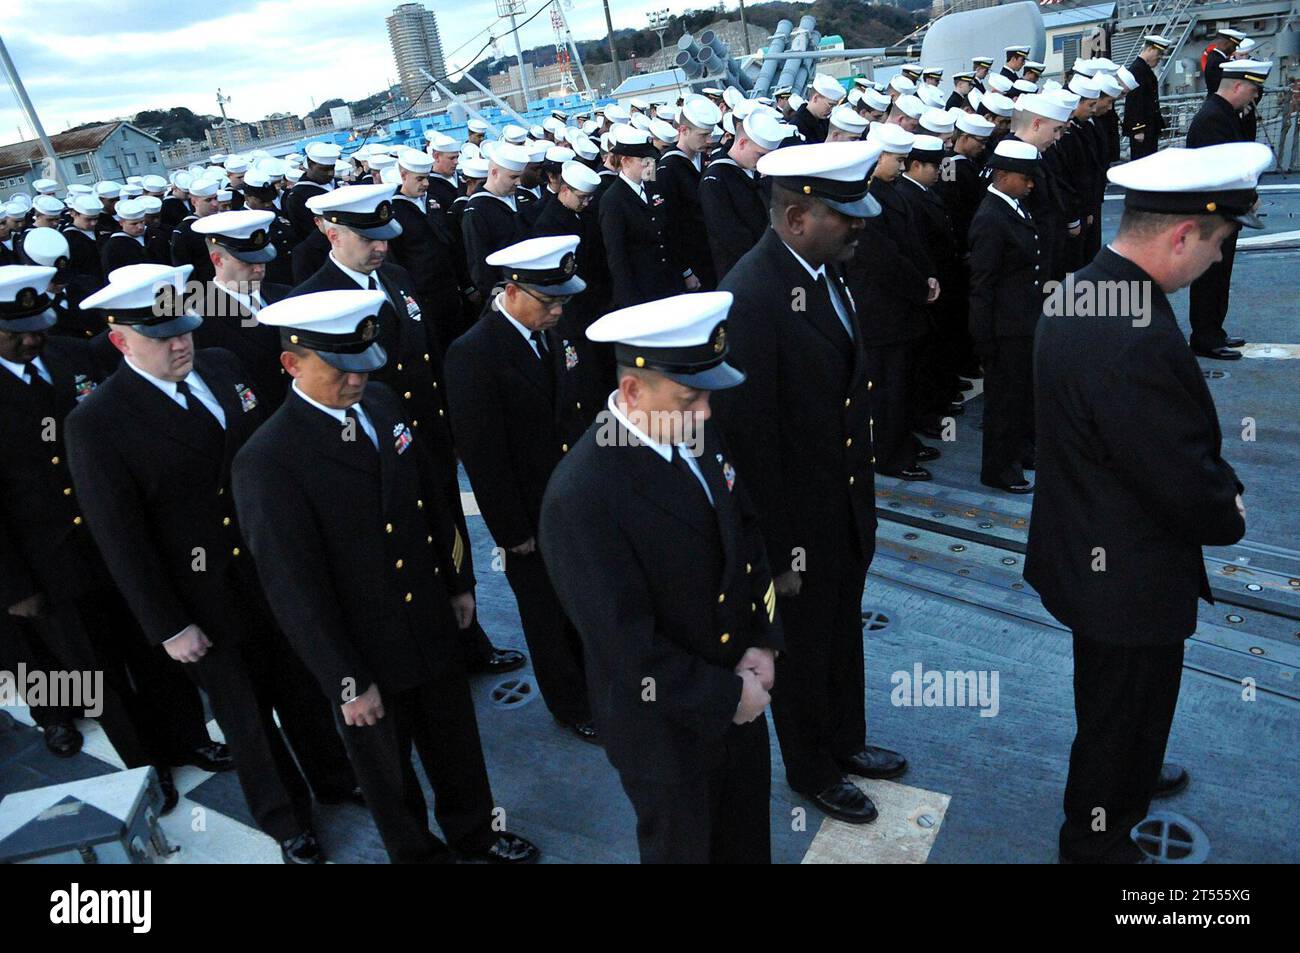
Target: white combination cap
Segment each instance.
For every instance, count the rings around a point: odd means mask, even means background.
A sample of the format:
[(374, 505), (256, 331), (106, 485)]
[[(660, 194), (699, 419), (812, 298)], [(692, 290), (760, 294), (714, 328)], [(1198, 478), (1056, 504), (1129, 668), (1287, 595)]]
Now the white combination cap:
[(712, 391), (736, 386), (745, 380), (745, 374), (727, 363), (726, 319), (734, 299), (730, 292), (716, 291), (677, 295), (614, 311), (592, 323), (585, 332), (591, 341), (614, 344), (615, 358), (619, 364), (657, 372), (682, 385), (696, 389)]
[(281, 339), (294, 345), (315, 351), (322, 360), (339, 370), (351, 373), (371, 373), (387, 364), (387, 354), (377, 340), (379, 329), (378, 314), (388, 299), (382, 290), (367, 290), (358, 288), (315, 292), (281, 299), (261, 309), (256, 316), (259, 324), (281, 329)]

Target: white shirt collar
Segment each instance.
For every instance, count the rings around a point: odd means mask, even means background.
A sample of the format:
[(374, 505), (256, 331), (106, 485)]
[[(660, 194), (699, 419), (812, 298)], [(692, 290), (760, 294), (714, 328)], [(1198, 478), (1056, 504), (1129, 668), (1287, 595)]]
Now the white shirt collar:
[(929, 191), (928, 187), (920, 183), (910, 176), (905, 173), (902, 176), (911, 182), (923, 191)]
[(257, 294), (256, 300), (252, 300), (250, 295), (237, 292), (214, 280), (213, 285), (221, 291), (232, 298), (246, 310), (256, 312), (266, 305), (261, 297), (260, 290)]
[[(145, 371), (133, 363), (129, 357), (124, 357), (123, 362), (135, 372), (159, 389), (167, 396), (179, 404), (177, 382), (165, 380), (157, 377)], [(195, 370), (191, 369), (184, 379), (192, 392), (202, 393), (212, 397), (212, 392), (198, 375)]]
[(617, 402), (618, 391), (612, 391), (608, 399), (608, 408), (618, 422), (637, 438), (640, 443), (648, 447), (659, 455), (667, 462), (671, 462), (672, 454), (672, 446), (655, 442), (642, 430), (634, 424), (630, 420), (622, 411)]
[[(326, 406), (313, 399), (302, 391), (296, 379), (292, 385), (293, 391), (303, 400), (311, 406), (338, 420), (342, 424), (346, 424), (347, 418), (345, 410)], [(357, 411), (359, 416), (363, 413), (359, 402), (353, 406)]]
[(618, 174), (619, 178), (626, 183), (633, 192), (644, 199), (645, 195), (643, 184), (635, 182), (620, 171)]
[(329, 254), (329, 260), (340, 270), (355, 281), (362, 290), (369, 289), (369, 281), (371, 277), (375, 277), (377, 286), (380, 280), (372, 274), (367, 274), (356, 271), (344, 265), (339, 261), (331, 250)]
[(825, 269), (824, 264), (816, 269), (815, 269), (787, 244), (783, 244), (795, 259), (808, 273), (815, 280), (823, 277), (825, 273)]
[[(25, 365), (21, 363), (16, 363), (0, 357), (0, 365), (2, 365), (15, 375), (21, 381), (27, 384)], [(41, 357), (38, 356), (31, 362), (42, 376), (52, 382), (52, 378)]]
[(1023, 214), (1020, 204), (1016, 199), (1000, 191), (990, 184), (987, 188), (988, 192), (999, 197), (1006, 202), (1019, 214)]
[(517, 211), (517, 203), (515, 194), (513, 192), (509, 195), (503, 196), (497, 194), (484, 187), (477, 194), (486, 194), (508, 205), (513, 211)]
[(510, 315), (506, 309), (505, 304), (505, 293), (501, 292), (494, 298), (494, 306), (524, 338), (530, 348), (536, 352), (536, 348), (533, 344), (531, 336), (533, 331), (525, 326)]

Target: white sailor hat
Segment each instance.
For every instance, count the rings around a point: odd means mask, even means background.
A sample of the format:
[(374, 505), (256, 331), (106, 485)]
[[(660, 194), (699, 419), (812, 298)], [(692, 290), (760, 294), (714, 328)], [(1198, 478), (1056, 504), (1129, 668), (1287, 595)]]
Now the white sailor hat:
[(334, 166), (341, 156), (341, 148), (333, 142), (310, 142), (306, 147), (305, 152), (308, 160), (319, 165)]
[(543, 163), (547, 152), (553, 145), (550, 140), (544, 139), (530, 139), (523, 146), (528, 150), (529, 160), (529, 164), (538, 164)]
[(810, 85), (816, 92), (834, 103), (838, 102), (844, 98), (845, 90), (838, 80), (828, 74), (818, 73), (814, 77)]
[(937, 164), (942, 163), (945, 153), (943, 140), (935, 136), (925, 135), (915, 135), (912, 148), (908, 156), (909, 160), (914, 160)]
[(685, 122), (699, 129), (710, 129), (721, 121), (721, 111), (708, 97), (694, 96), (688, 98), (683, 104), (678, 114), (678, 122)]
[(1113, 72), (1119, 68), (1118, 64), (1106, 57), (1099, 56), (1092, 58), (1091, 61), (1098, 72)]
[(586, 282), (576, 274), (576, 250), (581, 239), (574, 235), (554, 235), (525, 240), (492, 253), (486, 259), (486, 264), (500, 269), (502, 280), (538, 289), (549, 297), (570, 297), (586, 290)]
[(232, 188), (224, 187), (219, 189), (217, 195), (218, 202), (228, 202), (232, 201), (234, 193)]
[(925, 111), (926, 107), (924, 103), (916, 96), (912, 95), (901, 95), (895, 100), (894, 105), (905, 115), (914, 119), (919, 119)]
[[(366, 160), (370, 170), (377, 170), (381, 171), (395, 165), (397, 161), (396, 157), (387, 152), (370, 154)], [(350, 174), (350, 167), (348, 171)]]
[(679, 111), (677, 107), (666, 104), (660, 104), (654, 109), (655, 117), (671, 123), (676, 124)]
[(1255, 40), (1249, 37), (1247, 37), (1239, 42), (1236, 52), (1237, 54), (1247, 53), (1253, 50), (1258, 44)]
[(240, 174), (246, 172), (249, 166), (248, 161), (243, 156), (235, 155), (229, 155), (225, 160), (223, 164), (224, 169), (228, 173)]
[(675, 127), (666, 121), (659, 119), (650, 120), (649, 131), (655, 140), (667, 143), (672, 143), (676, 141), (677, 137), (677, 131)]
[(506, 142), (498, 142), (493, 144), (491, 150), (484, 152), (493, 164), (512, 172), (523, 172), (530, 161), (530, 151), (523, 145)]
[(384, 184), (388, 184), (400, 189), (401, 181), (401, 171), (396, 164), (382, 170), (380, 174), (380, 182)]
[(840, 213), (853, 218), (866, 218), (881, 214), (880, 204), (869, 193), (869, 172), (881, 154), (882, 148), (878, 142), (851, 141), (844, 142), (795, 145), (769, 152), (758, 161), (757, 170), (787, 190), (813, 196)]
[(641, 98), (631, 98), (629, 101), (629, 107), (642, 111), (648, 111), (651, 105), (645, 100)]
[(923, 84), (917, 88), (915, 95), (925, 106), (933, 108), (944, 108), (947, 98), (939, 88), (928, 84)]
[(93, 187), (79, 183), (72, 183), (67, 186), (67, 191), (69, 199), (77, 195), (93, 195)]
[(1246, 34), (1235, 29), (1229, 28), (1221, 28), (1216, 32), (1222, 36), (1239, 41), (1246, 39)]
[(197, 219), (192, 225), (193, 232), (204, 236), (209, 244), (220, 246), (238, 260), (249, 263), (264, 263), (274, 260), (278, 251), (270, 239), (269, 227), (276, 220), (275, 212), (243, 209), (222, 212)]
[(95, 192), (101, 199), (116, 199), (120, 194), (121, 184), (115, 181), (110, 180), (106, 180), (95, 183)]
[(59, 184), (56, 180), (44, 178), (33, 181), (33, 187), (37, 193), (49, 195), (57, 192), (59, 188)]
[(480, 146), (473, 143), (466, 142), (461, 148), (458, 161), (470, 159), (476, 159), (480, 157)]
[(33, 200), (32, 207), (37, 214), (48, 216), (56, 216), (63, 212), (65, 207), (63, 202), (51, 195), (45, 194), (40, 194)]
[(1251, 82), (1262, 87), (1274, 65), (1271, 61), (1260, 61), (1249, 59), (1240, 59), (1227, 61), (1220, 68), (1222, 77), (1235, 80)]
[(738, 88), (733, 85), (726, 88), (723, 93), (722, 97), (723, 101), (730, 109), (734, 110), (737, 104), (746, 98)]
[(396, 161), (398, 167), (412, 173), (426, 175), (431, 172), (433, 160), (431, 156), (424, 152), (413, 148), (404, 148), (399, 151)]
[(56, 267), (13, 264), (0, 266), (0, 331), (13, 334), (44, 331), (56, 324), (57, 316), (52, 308), (53, 300), (47, 293), (50, 284), (57, 274)]
[(209, 158), (210, 162), (217, 164), (223, 163), (227, 156), (223, 153), (213, 153)]
[(4, 205), (3, 210), (6, 217), (13, 218), (20, 218), (24, 217), (29, 209), (29, 207), (11, 200)]
[(846, 100), (847, 104), (851, 106), (856, 107), (861, 100), (863, 89), (855, 85), (852, 89), (849, 90)]
[(1013, 87), (1014, 81), (999, 73), (989, 75), (986, 80), (987, 85), (990, 90), (1004, 94), (1010, 92)]
[(1030, 46), (1017, 44), (1004, 47), (1004, 53), (1009, 57), (1017, 55), (1027, 57), (1030, 52)]
[(574, 158), (575, 152), (568, 147), (555, 145), (545, 151), (543, 166), (544, 171), (559, 174), (563, 165)]
[(123, 222), (132, 221), (143, 221), (146, 213), (143, 206), (137, 198), (121, 199), (116, 205), (113, 214), (116, 219)]
[(302, 179), (304, 172), (302, 168), (294, 166), (287, 169), (284, 174), (284, 180), (292, 184), (296, 184)]
[(104, 207), (98, 198), (92, 195), (82, 194), (73, 197), (69, 204), (74, 213), (86, 216), (97, 216), (104, 211)]
[(995, 148), (992, 155), (986, 160), (986, 167), (1031, 175), (1036, 174), (1041, 167), (1039, 151), (1033, 144), (1015, 139), (1007, 138), (1000, 141)]
[(529, 127), (528, 132), (529, 137), (536, 140), (544, 139), (545, 137), (546, 129), (541, 125), (535, 124)]
[(955, 126), (958, 131), (964, 134), (979, 138), (986, 138), (991, 135), (996, 127), (994, 123), (976, 114), (963, 111), (955, 119)]
[(270, 176), (265, 168), (260, 163), (250, 169), (245, 178), (244, 183), (245, 193), (254, 197), (269, 201), (274, 199), (277, 191)]
[(320, 291), (284, 298), (261, 309), (256, 316), (258, 324), (279, 328), (281, 343), (312, 350), (327, 364), (345, 373), (372, 373), (387, 364), (387, 354), (378, 341), (380, 329), (378, 317), (387, 299), (383, 291), (358, 288)]
[(855, 135), (859, 135), (865, 131), (869, 121), (848, 104), (841, 104), (834, 107), (829, 114), (829, 123), (842, 131)]
[(1216, 214), (1249, 227), (1263, 227), (1255, 211), (1259, 176), (1274, 165), (1273, 151), (1261, 142), (1235, 142), (1195, 148), (1168, 148), (1137, 160), (1111, 167), (1107, 174), (1110, 181), (1125, 190), (1125, 207), (1140, 211), (1180, 215)]
[(1097, 76), (1094, 81), (1099, 88), (1102, 95), (1117, 98), (1123, 95), (1125, 91), (1125, 87), (1115, 75), (1107, 73), (1102, 73)]
[(1120, 67), (1115, 73), (1116, 77), (1125, 88), (1125, 90), (1130, 92), (1136, 89), (1139, 84), (1132, 72), (1126, 67)]
[(488, 123), (483, 120), (476, 118), (470, 118), (467, 123), (467, 128), (469, 132), (477, 134), (487, 134), (490, 130)]
[(1042, 94), (1047, 99), (1063, 105), (1071, 114), (1082, 100), (1081, 96), (1064, 88), (1057, 88)]
[(150, 194), (145, 194), (136, 200), (144, 210), (146, 216), (159, 214), (161, 211), (162, 201), (158, 196)]
[(137, 184), (127, 183), (122, 186), (118, 197), (122, 199), (131, 198), (135, 198), (143, 194), (144, 190), (143, 187)]
[(731, 114), (734, 118), (742, 121), (761, 105), (756, 100), (741, 99), (737, 103), (731, 110)]
[(514, 124), (509, 124), (504, 127), (501, 136), (501, 140), (505, 142), (518, 145), (524, 143), (528, 137), (528, 130), (521, 126)]
[(615, 360), (621, 365), (655, 371), (686, 387), (709, 391), (725, 389), (745, 382), (745, 373), (725, 362), (728, 353), (726, 319), (734, 299), (730, 292), (716, 291), (677, 295), (614, 311), (600, 318), (587, 328), (587, 337), (594, 342), (614, 344)]
[(206, 177), (194, 180), (187, 190), (191, 196), (198, 198), (206, 198), (215, 196), (220, 189), (220, 185), (218, 181)]
[(616, 103), (606, 107), (604, 115), (611, 123), (626, 123), (630, 121), (630, 111), (625, 107), (620, 104)]
[(558, 135), (561, 135), (566, 125), (564, 121), (554, 116), (551, 116), (544, 119), (541, 125), (543, 131)]
[(272, 182), (285, 178), (288, 171), (287, 163), (282, 160), (274, 158), (265, 158), (258, 161), (258, 169), (265, 174), (268, 180)]
[(630, 124), (635, 128), (645, 131), (649, 131), (651, 121), (649, 117), (642, 113), (635, 113), (630, 118)]
[(871, 109), (878, 112), (882, 112), (888, 109), (891, 104), (890, 96), (872, 89), (868, 89), (862, 92), (861, 101)]
[(766, 112), (758, 112), (743, 121), (744, 127), (744, 135), (758, 147), (769, 152), (778, 148), (787, 139), (786, 124), (778, 121)]
[[(967, 95), (967, 100), (972, 109), (978, 112), (980, 109), (984, 94), (977, 88), (973, 88)], [(1008, 98), (1008, 102), (1015, 106)]]
[(596, 133), (600, 127), (600, 123), (593, 120), (588, 120), (581, 125), (582, 133), (589, 137)]
[(177, 170), (168, 177), (171, 184), (184, 191), (188, 188), (189, 183), (192, 178), (191, 174), (185, 170)]
[(1068, 121), (1074, 108), (1064, 101), (1056, 94), (1024, 94), (1015, 101), (1014, 107), (1016, 111), (1032, 113), (1047, 119), (1062, 122)]
[(577, 133), (570, 137), (570, 144), (577, 156), (586, 160), (594, 160), (599, 154), (599, 147), (585, 134)]
[(612, 128), (610, 133), (611, 143), (610, 151), (617, 155), (649, 158), (654, 159), (658, 158), (658, 153), (650, 141), (649, 134), (643, 130), (638, 129), (626, 124), (618, 124)]
[(1076, 75), (1070, 80), (1067, 90), (1084, 99), (1097, 99), (1101, 94), (1101, 90), (1098, 84), (1088, 76), (1082, 75)]
[(1098, 68), (1094, 59), (1090, 58), (1081, 58), (1075, 60), (1071, 67), (1071, 72), (1076, 76), (1092, 77), (1097, 73)]
[(487, 178), (489, 173), (489, 161), (483, 157), (473, 158), (462, 157), (458, 164), (458, 168), (462, 176), (466, 178), (479, 180)]
[(916, 136), (895, 123), (872, 123), (868, 136), (867, 141), (874, 144), (883, 152), (899, 155), (906, 155), (911, 152)]
[(401, 235), (402, 229), (392, 212), (392, 198), (396, 189), (390, 184), (373, 184), (369, 185), (347, 185), (309, 198), (306, 203), (309, 210), (331, 224), (338, 224), (350, 228), (369, 240), (387, 240)]
[(129, 326), (147, 337), (165, 339), (191, 332), (202, 324), (202, 317), (186, 311), (184, 297), (185, 283), (193, 269), (192, 265), (173, 266), (143, 263), (117, 269), (110, 273), (108, 284), (81, 301), (81, 310), (99, 310), (103, 312), (107, 323), (117, 326)]
[(159, 193), (166, 192), (168, 181), (161, 176), (154, 174), (150, 174), (142, 177), (142, 186), (146, 192)]
[(462, 145), (459, 141), (436, 130), (430, 129), (425, 132), (425, 137), (432, 152), (455, 154), (461, 151)]
[(919, 121), (920, 127), (937, 136), (945, 136), (954, 132), (955, 124), (953, 117), (945, 109), (932, 109), (925, 110)]
[(56, 268), (56, 274), (53, 279), (54, 284), (67, 284), (72, 275), (69, 243), (65, 236), (55, 228), (47, 227), (34, 227), (25, 233), (22, 244), (23, 255), (34, 265)]
[(788, 100), (788, 104), (792, 110), (796, 111), (807, 101), (796, 93), (792, 93)]
[(572, 189), (585, 194), (594, 192), (600, 183), (600, 176), (587, 166), (580, 162), (574, 161), (569, 161), (563, 164), (561, 171), (562, 181)]
[(1018, 94), (1034, 93), (1038, 92), (1038, 86), (1034, 82), (1022, 79), (1018, 79), (1012, 83), (1012, 91)]

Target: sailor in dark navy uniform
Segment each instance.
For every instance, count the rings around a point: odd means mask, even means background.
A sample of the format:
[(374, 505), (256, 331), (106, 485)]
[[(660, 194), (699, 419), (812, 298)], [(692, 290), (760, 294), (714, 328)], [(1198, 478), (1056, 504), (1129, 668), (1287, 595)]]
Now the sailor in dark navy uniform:
[(768, 228), (768, 200), (756, 168), (758, 162), (765, 154), (783, 145), (786, 126), (764, 112), (754, 112), (737, 126), (737, 138), (726, 154), (712, 161), (701, 177), (699, 191), (701, 205), (707, 224), (707, 234), (716, 276), (720, 282), (740, 258), (756, 245)]
[(834, 106), (844, 99), (845, 90), (838, 80), (826, 74), (817, 73), (811, 83), (809, 99), (801, 105), (795, 114), (794, 123), (803, 139), (804, 143), (809, 144), (824, 142), (829, 132), (829, 115)]
[(70, 209), (72, 213), (71, 223), (60, 230), (68, 242), (71, 265), (73, 275), (69, 283), (69, 299), (75, 307), (82, 299), (100, 288), (106, 282), (98, 241), (94, 230), (98, 215), (103, 209), (102, 203), (93, 195), (82, 195), (71, 199)]
[[(436, 862), (452, 859), (448, 844), (462, 857), (515, 863), (535, 859), (539, 851), (524, 838), (494, 829), (493, 798), (484, 763), (472, 698), (456, 646), (457, 634), (473, 619), (475, 582), (467, 537), (453, 514), (443, 478), (425, 448), (426, 431), (412, 430), (403, 399), (383, 384), (367, 383), (369, 374), (390, 359), (378, 341), (381, 309), (389, 307), (385, 291), (354, 288), (292, 296), (262, 310), (257, 319), (281, 333), (284, 365), (295, 380), (289, 397), (235, 458), (232, 477), (235, 502), (274, 612), (327, 698), (387, 853), (393, 862)], [(414, 744), (435, 793), (435, 812), (447, 843), (430, 833), (426, 806), (411, 758)]]
[(212, 278), (214, 270), (208, 257), (207, 244), (203, 237), (193, 232), (193, 224), (197, 219), (217, 213), (219, 184), (216, 180), (206, 178), (195, 182), (190, 186), (189, 193), (194, 213), (187, 215), (173, 231), (170, 244), (170, 263), (175, 266), (187, 265), (191, 267), (194, 280), (206, 282)]
[(488, 299), (498, 277), (498, 271), (485, 263), (488, 255), (521, 240), (526, 232), (519, 216), (518, 181), (529, 163), (530, 154), (525, 147), (508, 143), (497, 143), (492, 151), (487, 179), (483, 187), (471, 196), (462, 214), (462, 230), (468, 271), (475, 287), (484, 300)]
[(963, 71), (952, 74), (953, 90), (945, 104), (945, 108), (950, 110), (955, 108), (967, 111), (973, 111), (967, 97), (974, 84), (974, 73), (969, 71)]
[(103, 273), (107, 275), (119, 268), (127, 265), (144, 263), (167, 264), (162, 261), (153, 262), (145, 238), (146, 227), (144, 207), (138, 199), (121, 199), (116, 206), (113, 214), (119, 224), (119, 230), (104, 241), (101, 252), (102, 256)]
[(1223, 66), (1232, 60), (1233, 56), (1241, 42), (1246, 38), (1246, 34), (1231, 28), (1220, 28), (1214, 41), (1214, 48), (1209, 50), (1206, 56), (1204, 75), (1207, 96), (1213, 96), (1218, 90), (1221, 83)]
[(300, 242), (306, 239), (314, 229), (311, 212), (307, 205), (308, 200), (334, 188), (335, 165), (341, 154), (340, 148), (333, 143), (313, 142), (306, 147), (306, 163), (301, 177), (281, 199), (281, 209), (293, 229), (295, 238)]
[(292, 228), (288, 220), (279, 212), (277, 204), (278, 190), (266, 171), (259, 167), (253, 167), (246, 173), (244, 181), (244, 201), (246, 210), (273, 212), (274, 216), (267, 228), (267, 241), (276, 247), (276, 256), (266, 263), (265, 276), (267, 282), (288, 286), (294, 285), (293, 259), (294, 241)]
[(1201, 547), (1235, 545), (1245, 534), (1244, 486), (1224, 456), (1219, 416), (1201, 370), (1186, 346), (1168, 297), (1219, 257), (1221, 243), (1241, 225), (1256, 226), (1257, 177), (1275, 161), (1264, 144), (1237, 143), (1161, 152), (1110, 170), (1109, 180), (1126, 191), (1118, 235), (1074, 278), (1079, 287), (1098, 282), (1147, 290), (1124, 306), (1113, 296), (1098, 296), (1099, 312), (1080, 319), (1068, 306), (1046, 309), (1038, 324), (1034, 347), (1035, 412), (1038, 420), (1038, 471), (1024, 575), (1051, 614), (1073, 633), (1076, 734), (1071, 751), (1058, 846), (1063, 863), (1136, 863), (1144, 853), (1130, 838), (1130, 829), (1147, 815), (1151, 799), (1187, 785), (1187, 772), (1163, 761), (1182, 676), (1185, 640), (1196, 631), (1198, 597), (1213, 602)]
[(972, 58), (972, 86), (982, 94), (986, 92), (985, 81), (993, 64), (993, 58), (988, 56), (977, 56)]
[(642, 863), (766, 863), (770, 861), (770, 759), (766, 710), (776, 679), (774, 657), (785, 648), (762, 536), (745, 488), (746, 480), (709, 416), (709, 395), (745, 380), (728, 362), (727, 315), (733, 296), (722, 291), (665, 298), (609, 314), (588, 329), (591, 339), (614, 344), (620, 368), (618, 384), (597, 421), (555, 469), (542, 506), (540, 546), (561, 602), (583, 636), (596, 721), (606, 752), (636, 813)]
[(1026, 45), (1012, 45), (1004, 48), (1006, 62), (1000, 71), (1001, 75), (1013, 82), (1021, 77), (1021, 73), (1030, 52), (1030, 47)]
[[(700, 281), (702, 290), (712, 290), (716, 285), (716, 276), (709, 244), (709, 232), (711, 225), (706, 218), (700, 201), (699, 190), (709, 138), (713, 129), (722, 119), (720, 111), (704, 96), (692, 96), (684, 102), (678, 113), (676, 142), (659, 160), (655, 182), (665, 200), (667, 215), (667, 233), (670, 243), (679, 249), (682, 260)], [(730, 227), (720, 222), (711, 227)]]
[(1130, 155), (1134, 160), (1157, 151), (1161, 132), (1164, 124), (1160, 108), (1159, 83), (1154, 69), (1162, 56), (1174, 40), (1158, 35), (1145, 35), (1143, 39), (1143, 48), (1128, 68), (1139, 84), (1126, 98), (1124, 111), (1123, 130), (1130, 141)]

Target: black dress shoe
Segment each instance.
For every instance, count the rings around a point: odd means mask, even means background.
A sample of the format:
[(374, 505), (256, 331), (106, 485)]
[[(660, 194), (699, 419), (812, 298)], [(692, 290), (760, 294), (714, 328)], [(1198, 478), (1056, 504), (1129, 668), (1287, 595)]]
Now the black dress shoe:
[(983, 485), (1009, 493), (1020, 495), (1028, 494), (1034, 492), (1034, 486), (1028, 480), (1023, 480), (1007, 483), (996, 481), (992, 481), (980, 480)]
[(1030, 456), (1022, 459), (1021, 464), (1022, 470), (1031, 471), (1036, 471), (1036, 457)]
[(280, 843), (283, 862), (287, 864), (307, 865), (324, 864), (325, 857), (312, 831), (308, 830), (296, 836)]
[(1209, 359), (1229, 361), (1241, 360), (1243, 354), (1239, 351), (1233, 350), (1227, 346), (1223, 346), (1208, 350), (1194, 349), (1194, 352), (1197, 356)]
[(355, 786), (351, 789), (343, 792), (330, 792), (318, 794), (316, 799), (320, 804), (329, 806), (347, 804), (351, 804), (365, 808), (366, 804), (363, 792), (359, 786)]
[(916, 456), (917, 462), (927, 462), (941, 458), (941, 451), (936, 447), (925, 446), (917, 452)]
[(1230, 337), (1225, 338), (1224, 346), (1230, 348), (1238, 348), (1242, 347), (1247, 343), (1246, 339), (1239, 337)]
[(1169, 797), (1182, 791), (1189, 783), (1189, 774), (1184, 768), (1176, 764), (1163, 763), (1152, 797), (1157, 798)]
[(898, 777), (906, 772), (908, 764), (905, 758), (900, 754), (891, 750), (875, 746), (867, 745), (864, 749), (849, 758), (836, 760), (838, 765), (845, 773), (871, 779), (890, 779)]
[(566, 729), (574, 734), (580, 739), (589, 743), (596, 744), (600, 743), (597, 735), (597, 731), (594, 723), (590, 721), (571, 723), (560, 721), (559, 723)]
[(504, 864), (520, 864), (534, 862), (540, 855), (540, 850), (528, 840), (509, 832), (501, 832), (487, 849), (463, 855), (463, 859), (469, 862)]
[(874, 804), (861, 789), (846, 779), (841, 780), (815, 795), (807, 795), (820, 810), (832, 817), (845, 822), (855, 824), (865, 824), (873, 821), (879, 816)]
[(84, 739), (80, 731), (74, 724), (57, 724), (44, 729), (44, 739), (47, 749), (55, 756), (61, 758), (69, 758), (74, 756), (81, 750)]
[(154, 768), (158, 775), (159, 784), (164, 796), (164, 801), (160, 813), (167, 816), (178, 804), (179, 796), (170, 767), (166, 765), (159, 766), (155, 764)]
[(932, 474), (927, 469), (917, 466), (907, 467), (892, 471), (887, 471), (881, 470), (877, 471), (880, 475), (893, 477), (907, 481), (915, 482), (918, 481), (928, 481), (933, 479)]
[(188, 753), (182, 763), (192, 765), (213, 773), (218, 773), (233, 770), (235, 766), (234, 758), (226, 744), (217, 742), (210, 742), (194, 749)]
[(522, 668), (527, 663), (527, 657), (521, 652), (515, 650), (499, 649), (494, 647), (486, 657), (468, 665), (467, 670), (468, 674), (502, 674)]

